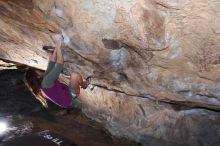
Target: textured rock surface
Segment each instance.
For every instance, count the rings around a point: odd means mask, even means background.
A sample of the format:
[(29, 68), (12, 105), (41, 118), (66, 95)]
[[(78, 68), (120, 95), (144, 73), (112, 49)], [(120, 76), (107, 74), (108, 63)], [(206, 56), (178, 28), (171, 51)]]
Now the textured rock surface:
[(104, 89), (100, 89), (96, 88), (93, 92), (87, 91), (82, 93), (81, 101), (84, 113), (85, 113), (92, 118), (97, 120), (105, 125), (109, 131), (115, 135), (122, 136), (127, 136), (132, 139), (135, 139), (140, 142), (144, 145), (157, 146), (183, 146), (187, 145), (194, 146), (207, 145), (218, 146), (220, 143), (220, 113), (203, 109), (197, 109), (172, 105), (164, 103), (158, 102), (154, 102), (148, 99), (137, 97), (133, 97), (126, 95), (122, 93), (108, 92)]
[[(114, 0), (110, 1), (106, 0), (53, 0), (49, 1), (39, 0), (6, 0), (0, 2), (0, 57), (4, 59), (31, 66), (44, 69), (47, 63), (45, 54), (41, 48), (45, 45), (54, 45), (51, 36), (52, 32), (56, 32), (60, 29), (64, 37), (63, 46), (66, 61), (64, 73), (69, 74), (73, 71), (77, 71), (83, 74), (85, 77), (91, 75), (93, 84), (97, 85), (93, 94), (88, 91), (82, 94), (80, 98), (82, 102), (82, 107), (87, 114), (100, 121), (108, 121), (108, 127), (113, 133), (127, 135), (140, 141), (143, 135), (150, 136), (176, 142), (180, 139), (185, 140), (194, 129), (198, 134), (192, 135), (193, 139), (188, 139), (190, 144), (200, 144), (195, 139), (203, 138), (205, 143), (210, 138), (200, 134), (207, 130), (210, 135), (215, 134), (219, 140), (219, 127), (218, 116), (212, 112), (207, 116), (202, 116), (209, 111), (194, 109), (196, 110), (174, 109), (170, 104), (165, 104), (160, 109), (154, 110), (155, 104), (152, 100), (181, 105), (185, 105), (189, 107), (201, 107), (220, 111), (220, 29), (219, 25), (220, 21), (220, 2), (217, 0), (186, 0), (182, 1), (178, 0)], [(187, 127), (188, 132), (182, 130), (182, 137), (176, 137), (168, 132), (172, 133), (172, 129), (177, 130), (179, 124)], [(218, 128), (209, 129), (209, 125), (203, 132), (202, 125), (210, 122), (215, 123)], [(143, 104), (140, 113), (150, 114), (152, 116), (140, 115), (135, 118), (139, 104)], [(123, 108), (119, 110), (116, 103), (122, 98), (124, 102)], [(158, 128), (160, 132), (150, 129), (161, 123), (165, 125)], [(162, 119), (168, 119), (168, 122), (174, 123), (172, 128), (167, 128), (166, 121)], [(131, 123), (137, 128), (129, 127), (123, 132), (124, 128)], [(89, 98), (95, 98), (94, 102), (88, 103)], [(114, 131), (114, 126), (119, 127), (116, 133)], [(110, 111), (108, 105), (114, 105)], [(104, 105), (98, 109), (95, 105)], [(117, 120), (111, 120), (111, 117), (117, 117)], [(133, 131), (133, 137), (129, 131)], [(100, 114), (102, 118), (99, 118), (99, 109)], [(187, 122), (194, 125), (187, 125)], [(183, 116), (184, 121), (180, 121)], [(213, 144), (217, 141), (214, 139)], [(149, 124), (153, 122), (154, 125)]]

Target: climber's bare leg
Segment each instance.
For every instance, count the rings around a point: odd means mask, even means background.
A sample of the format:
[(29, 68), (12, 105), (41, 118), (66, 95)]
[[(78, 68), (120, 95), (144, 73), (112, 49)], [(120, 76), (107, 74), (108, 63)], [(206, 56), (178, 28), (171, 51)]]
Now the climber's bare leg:
[(80, 87), (80, 86), (84, 89), (86, 89), (88, 85), (88, 83), (85, 79), (84, 81), (82, 77), (79, 73), (76, 72), (73, 72), (70, 77), (70, 87), (71, 85), (72, 89), (76, 89)]

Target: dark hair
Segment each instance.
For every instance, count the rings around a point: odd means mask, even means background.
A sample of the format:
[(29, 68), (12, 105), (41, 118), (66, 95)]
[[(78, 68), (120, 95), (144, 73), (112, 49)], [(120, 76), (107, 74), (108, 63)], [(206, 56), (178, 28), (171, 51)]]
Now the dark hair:
[(33, 68), (29, 68), (29, 70), (28, 68), (25, 74), (25, 78), (24, 80), (25, 84), (31, 92), (36, 98), (37, 99), (41, 102), (44, 107), (47, 107), (46, 99), (45, 99), (40, 90), (41, 86), (41, 84), (42, 78), (38, 78), (38, 74), (35, 71), (37, 70)]

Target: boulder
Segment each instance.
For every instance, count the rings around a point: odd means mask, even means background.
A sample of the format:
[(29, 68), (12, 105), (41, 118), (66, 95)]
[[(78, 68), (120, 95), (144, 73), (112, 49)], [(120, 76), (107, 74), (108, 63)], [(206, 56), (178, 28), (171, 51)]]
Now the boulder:
[[(47, 60), (46, 53), (42, 51), (42, 46), (54, 46), (52, 37), (53, 33), (62, 33), (63, 37), (62, 48), (64, 52), (65, 64), (64, 74), (68, 75), (75, 70), (85, 77), (90, 76), (95, 87), (94, 92), (87, 90), (79, 97), (83, 109), (87, 115), (101, 122), (107, 121), (107, 126), (110, 131), (115, 134), (128, 136), (139, 141), (145, 135), (175, 142), (182, 140), (181, 145), (187, 139), (191, 145), (200, 143), (195, 139), (206, 138), (200, 142), (208, 143), (210, 137), (206, 137), (202, 133), (207, 130), (219, 139), (220, 135), (216, 127), (212, 129), (202, 126), (212, 120), (219, 129), (218, 114), (204, 109), (220, 111), (220, 29), (219, 25), (220, 5), (218, 0), (207, 1), (203, 0), (187, 0), (183, 1), (173, 0), (115, 0), (111, 1), (105, 0), (53, 0), (49, 1), (39, 0), (0, 0), (0, 58), (33, 67), (42, 69), (46, 68)], [(165, 104), (157, 110), (157, 102)], [(119, 100), (123, 100), (123, 106), (119, 106)], [(180, 106), (178, 111), (173, 105)], [(188, 135), (196, 130), (195, 135)], [(166, 127), (171, 123), (171, 128)], [(174, 132), (178, 128), (183, 129)], [(181, 136), (176, 135), (180, 132)], [(189, 107), (187, 109), (181, 107)]]

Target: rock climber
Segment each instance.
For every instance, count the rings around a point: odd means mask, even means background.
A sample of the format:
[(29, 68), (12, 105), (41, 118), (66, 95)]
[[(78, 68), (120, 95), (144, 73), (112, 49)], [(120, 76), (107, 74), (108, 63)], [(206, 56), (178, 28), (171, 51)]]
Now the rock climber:
[(70, 81), (69, 85), (67, 85), (58, 80), (60, 74), (63, 68), (64, 60), (61, 48), (61, 42), (62, 38), (61, 35), (56, 34), (54, 38), (56, 43), (55, 48), (53, 47), (43, 47), (43, 49), (47, 51), (49, 55), (49, 62), (47, 68), (45, 72), (41, 70), (33, 69), (31, 69), (27, 70), (25, 77), (27, 83), (32, 92), (35, 96), (41, 95), (59, 106), (63, 108), (68, 108), (72, 106), (76, 100), (80, 93), (80, 87), (84, 89), (86, 89), (89, 83), (89, 81), (82, 78), (82, 77), (79, 73), (73, 72), (70, 76)]

